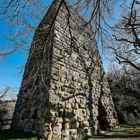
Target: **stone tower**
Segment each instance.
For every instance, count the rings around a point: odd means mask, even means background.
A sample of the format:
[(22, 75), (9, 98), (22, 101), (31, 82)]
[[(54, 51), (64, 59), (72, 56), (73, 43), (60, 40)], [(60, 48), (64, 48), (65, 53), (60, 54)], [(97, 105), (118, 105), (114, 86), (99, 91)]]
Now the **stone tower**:
[(20, 90), (18, 97), (11, 127), (15, 129), (19, 129), (41, 135), (45, 137), (49, 140), (64, 140), (76, 139), (80, 136), (88, 134), (91, 135), (96, 133), (100, 130), (106, 130), (113, 128), (117, 125), (117, 119), (107, 79), (103, 70), (102, 62), (98, 51), (95, 39), (95, 35), (91, 30), (89, 26), (85, 27), (86, 21), (71, 7), (66, 4), (64, 0), (54, 0), (38, 27), (34, 36), (26, 66)]

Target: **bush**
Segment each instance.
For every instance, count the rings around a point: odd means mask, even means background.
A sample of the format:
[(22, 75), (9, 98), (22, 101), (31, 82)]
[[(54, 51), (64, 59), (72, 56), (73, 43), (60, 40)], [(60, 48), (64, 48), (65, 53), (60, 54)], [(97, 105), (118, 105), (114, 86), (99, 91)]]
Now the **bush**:
[(8, 113), (7, 109), (6, 109), (2, 107), (0, 107), (0, 120), (4, 119), (4, 116)]

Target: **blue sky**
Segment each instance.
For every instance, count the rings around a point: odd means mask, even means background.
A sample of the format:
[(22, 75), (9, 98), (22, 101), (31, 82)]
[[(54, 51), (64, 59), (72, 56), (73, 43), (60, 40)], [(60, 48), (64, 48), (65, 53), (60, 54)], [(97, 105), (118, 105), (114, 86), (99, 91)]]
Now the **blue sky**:
[[(21, 82), (22, 78), (23, 72), (23, 67), (26, 62), (27, 57), (24, 56), (20, 51), (16, 51), (16, 52), (6, 57), (7, 58), (0, 59), (0, 90), (2, 90), (5, 86), (9, 86), (13, 88), (18, 87), (20, 87)], [(1, 34), (0, 41), (0, 49), (5, 45), (10, 45), (10, 43), (2, 37), (2, 34), (6, 34), (4, 33), (10, 34), (11, 30), (8, 26), (7, 27), (3, 21), (1, 21), (0, 24), (0, 36)], [(120, 12), (116, 10), (114, 15), (116, 19), (113, 20), (116, 21), (120, 16)], [(106, 71), (108, 68), (107, 60), (103, 57), (104, 67)], [(51, 0), (45, 0), (45, 4), (48, 5), (51, 3)], [(36, 25), (36, 27), (39, 23), (39, 21), (35, 23)], [(15, 92), (15, 96), (17, 93), (18, 92)], [(113, 23), (112, 20), (111, 23)], [(22, 72), (20, 72), (21, 70)]]
[[(12, 91), (12, 89), (14, 89), (16, 88), (17, 90), (20, 86), (24, 70), (24, 66), (26, 62), (27, 58), (27, 54), (26, 56), (19, 50), (16, 51), (16, 52), (4, 58), (0, 59), (0, 91), (5, 88), (4, 87), (8, 86), (12, 88), (11, 89), (12, 95), (13, 93), (15, 98), (18, 92), (16, 89), (16, 91), (14, 90), (14, 94)], [(10, 47), (9, 48), (15, 44), (13, 44), (7, 39), (5, 39), (5, 35), (9, 35), (10, 37), (11, 33), (13, 35), (17, 33), (16, 32), (17, 28), (14, 29), (10, 27), (6, 24), (4, 20), (1, 20), (0, 25), (0, 50), (1, 50), (6, 46)], [(45, 6), (49, 5), (51, 2), (51, 0), (40, 0), (40, 2), (43, 2)], [(34, 21), (34, 26), (36, 26), (39, 24), (39, 20), (38, 22)], [(4, 18), (5, 16), (0, 15), (0, 19)], [(10, 93), (8, 98), (7, 96), (6, 99), (12, 98), (11, 97)], [(30, 39), (31, 40), (32, 40), (33, 34), (31, 34)], [(30, 22), (32, 22), (32, 20), (27, 20)], [(0, 0), (0, 4), (2, 1)], [(39, 9), (35, 9), (33, 10), (37, 10)], [(15, 32), (14, 34), (12, 33), (14, 32)], [(44, 13), (45, 15), (45, 10)], [(43, 14), (42, 17), (44, 16)], [(19, 28), (20, 29), (23, 27)], [(28, 16), (27, 18), (29, 18)]]

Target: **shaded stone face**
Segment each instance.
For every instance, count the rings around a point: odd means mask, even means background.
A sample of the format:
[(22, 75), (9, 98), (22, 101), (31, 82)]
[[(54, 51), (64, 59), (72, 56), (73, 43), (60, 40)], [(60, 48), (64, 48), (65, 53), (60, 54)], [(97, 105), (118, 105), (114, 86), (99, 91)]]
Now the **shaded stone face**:
[(117, 124), (116, 114), (114, 108), (107, 79), (103, 70), (101, 59), (98, 51), (94, 33), (91, 31), (90, 27), (84, 27), (86, 21), (78, 15), (78, 13), (71, 7), (66, 8), (63, 3), (59, 9), (60, 1), (54, 1), (35, 33), (28, 60), (26, 66), (25, 71), (13, 118), (12, 128), (21, 129), (28, 132), (32, 132), (44, 136), (48, 139), (67, 140), (89, 134), (90, 135), (96, 134), (100, 130), (107, 130), (116, 126)]

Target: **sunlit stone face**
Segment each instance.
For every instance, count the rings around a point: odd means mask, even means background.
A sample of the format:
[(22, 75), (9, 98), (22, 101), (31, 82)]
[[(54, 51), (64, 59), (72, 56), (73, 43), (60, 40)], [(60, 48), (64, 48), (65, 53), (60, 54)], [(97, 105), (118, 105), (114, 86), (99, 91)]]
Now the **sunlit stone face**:
[[(58, 12), (59, 1), (55, 1), (50, 8), (44, 17), (35, 33), (34, 39), (31, 48), (29, 57), (26, 66), (25, 71), (14, 114), (13, 119), (12, 127), (35, 133), (45, 137), (48, 139), (67, 140), (71, 138), (77, 139), (77, 138), (88, 134), (91, 135), (96, 134), (98, 130), (106, 130), (113, 128), (117, 125), (116, 115), (113, 104), (107, 79), (103, 70), (101, 59), (97, 47), (93, 32), (91, 31), (90, 27), (84, 27), (86, 21), (73, 9), (69, 7), (70, 15), (72, 16), (68, 17), (68, 12), (65, 6), (63, 4)], [(53, 19), (57, 13), (55, 21)]]

